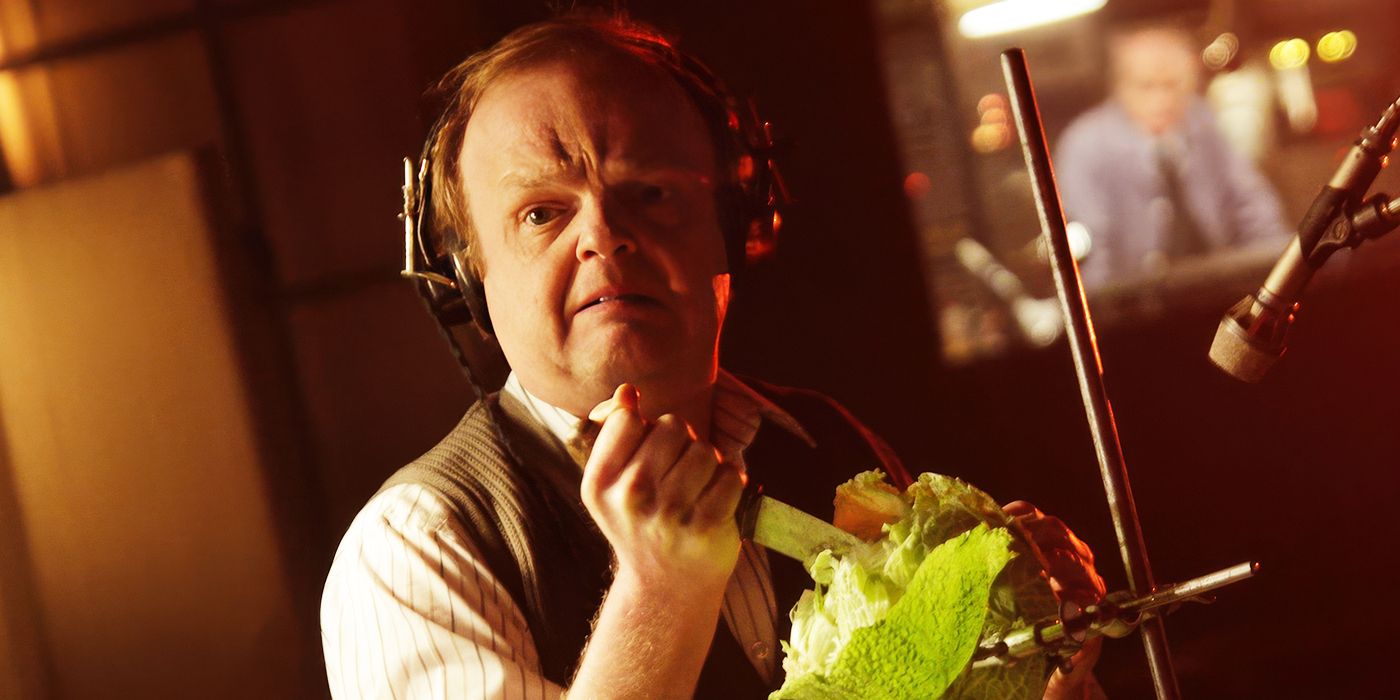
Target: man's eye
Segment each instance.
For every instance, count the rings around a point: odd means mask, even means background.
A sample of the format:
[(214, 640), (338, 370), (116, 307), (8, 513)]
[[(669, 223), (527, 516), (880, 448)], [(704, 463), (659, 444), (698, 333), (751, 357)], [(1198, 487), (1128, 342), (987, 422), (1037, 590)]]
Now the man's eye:
[(548, 223), (557, 217), (557, 212), (548, 208), (540, 207), (536, 207), (528, 211), (525, 216), (525, 220), (530, 224), (536, 226), (541, 226)]
[(645, 204), (652, 204), (659, 203), (666, 200), (669, 196), (669, 191), (664, 187), (657, 185), (643, 185), (638, 192), (638, 197), (641, 202)]

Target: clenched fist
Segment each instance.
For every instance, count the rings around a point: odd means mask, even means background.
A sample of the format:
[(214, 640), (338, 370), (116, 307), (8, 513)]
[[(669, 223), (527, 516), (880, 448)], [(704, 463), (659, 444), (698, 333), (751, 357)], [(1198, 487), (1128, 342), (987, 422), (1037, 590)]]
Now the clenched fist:
[(738, 558), (740, 539), (734, 516), (746, 476), (739, 469), (722, 461), (713, 446), (701, 440), (686, 422), (669, 413), (649, 422), (640, 415), (637, 389), (625, 383), (589, 416), (602, 425), (584, 468), (581, 490), (582, 501), (615, 552), (618, 578), (631, 578), (647, 588), (661, 590), (722, 592)]

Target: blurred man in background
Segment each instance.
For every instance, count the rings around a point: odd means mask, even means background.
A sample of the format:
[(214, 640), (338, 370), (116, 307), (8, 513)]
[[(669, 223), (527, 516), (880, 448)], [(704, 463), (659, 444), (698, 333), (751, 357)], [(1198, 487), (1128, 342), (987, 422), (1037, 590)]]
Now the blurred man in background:
[(1093, 243), (1080, 268), (1086, 287), (1163, 272), (1176, 262), (1219, 250), (1254, 245), (1280, 247), (1288, 232), (1277, 195), (1255, 167), (1225, 140), (1207, 104), (1198, 95), (1200, 61), (1190, 33), (1166, 26), (1128, 30), (1109, 39), (1111, 86), (1109, 99), (1074, 120), (1060, 138), (1054, 164), (1067, 219), (1086, 225)]

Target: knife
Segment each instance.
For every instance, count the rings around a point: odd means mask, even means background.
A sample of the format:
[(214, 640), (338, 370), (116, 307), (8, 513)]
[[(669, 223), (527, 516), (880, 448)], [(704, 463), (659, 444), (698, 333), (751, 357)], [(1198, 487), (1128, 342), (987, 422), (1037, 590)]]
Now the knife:
[(736, 514), (741, 536), (807, 565), (825, 549), (839, 555), (845, 554), (864, 540), (802, 510), (761, 493), (761, 487), (751, 483), (744, 491)]
[[(839, 555), (865, 542), (858, 537), (800, 509), (763, 494), (761, 486), (751, 482), (744, 489), (735, 516), (739, 526), (741, 536), (780, 554), (800, 561), (805, 566), (825, 549)], [(577, 440), (566, 447), (581, 469), (586, 463), (604, 419), (616, 406), (613, 399), (609, 399), (592, 411), (581, 427)]]

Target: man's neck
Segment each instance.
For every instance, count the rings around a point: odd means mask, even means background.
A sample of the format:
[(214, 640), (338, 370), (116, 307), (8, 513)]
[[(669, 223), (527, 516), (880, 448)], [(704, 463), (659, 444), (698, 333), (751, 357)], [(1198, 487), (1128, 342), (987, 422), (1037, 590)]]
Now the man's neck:
[[(645, 382), (636, 384), (640, 397), (641, 414), (650, 421), (666, 414), (673, 414), (685, 420), (692, 428), (700, 439), (708, 441), (715, 388), (713, 380), (688, 393), (676, 391), (670, 387), (664, 389), (650, 386)], [(582, 419), (596, 404), (578, 405), (565, 401), (559, 401), (546, 391), (539, 391), (530, 386), (526, 378), (516, 373), (522, 387), (532, 398)], [(612, 389), (602, 396), (604, 400), (612, 395)]]
[(673, 398), (660, 406), (648, 403), (648, 392), (644, 389), (640, 389), (641, 398), (640, 407), (643, 416), (650, 420), (654, 420), (664, 414), (674, 414), (686, 421), (701, 440), (708, 441), (713, 408), (714, 384), (710, 383), (702, 387), (698, 392), (686, 397)]

